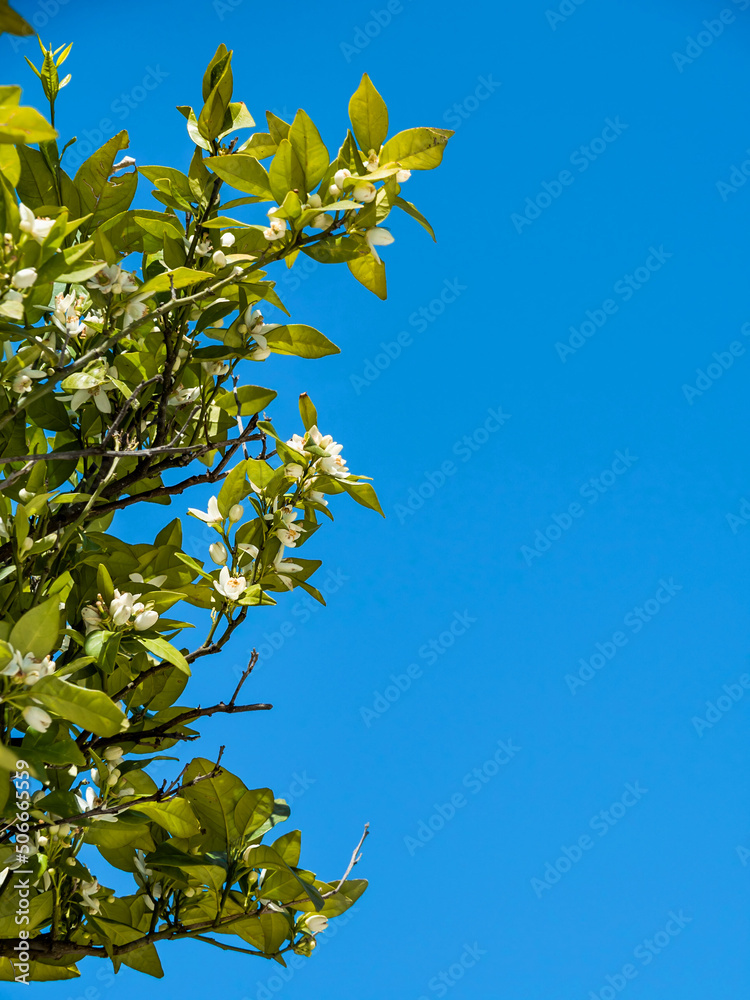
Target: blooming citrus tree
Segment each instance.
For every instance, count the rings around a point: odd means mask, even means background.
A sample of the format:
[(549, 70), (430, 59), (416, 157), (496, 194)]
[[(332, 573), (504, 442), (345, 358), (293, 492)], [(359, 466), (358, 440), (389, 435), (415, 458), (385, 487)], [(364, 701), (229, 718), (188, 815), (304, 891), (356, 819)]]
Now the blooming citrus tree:
[[(275, 835), (290, 809), (267, 788), (251, 789), (222, 765), (220, 750), (184, 763), (181, 751), (198, 737), (201, 718), (268, 710), (270, 705), (245, 703), (240, 694), (257, 658), (254, 650), (235, 690), (215, 705), (191, 708), (185, 692), (191, 673), (244, 634), (253, 608), (274, 603), (298, 587), (323, 603), (313, 581), (319, 562), (299, 552), (342, 495), (379, 512), (374, 488), (352, 471), (307, 394), (299, 399), (299, 427), (277, 430), (266, 414), (277, 393), (246, 381), (271, 354), (317, 359), (339, 351), (322, 332), (299, 322), (266, 322), (269, 307), (286, 314), (269, 271), (275, 263), (292, 267), (301, 253), (323, 264), (343, 263), (360, 283), (385, 298), (385, 268), (377, 250), (393, 240), (383, 223), (395, 207), (431, 228), (401, 191), (413, 172), (438, 166), (450, 132), (432, 128), (413, 128), (389, 138), (387, 106), (366, 75), (348, 104), (352, 128), (332, 156), (309, 116), (300, 109), (291, 124), (268, 112), (268, 131), (258, 131), (245, 103), (233, 101), (231, 52), (221, 45), (204, 73), (202, 108), (181, 107), (192, 147), (181, 166), (136, 166), (123, 130), (69, 175), (54, 124), (55, 102), (69, 79), (57, 73), (71, 47), (45, 51), (37, 73), (50, 106), (49, 116), (22, 104), (20, 87), (0, 89), (0, 433), (0, 979), (24, 981), (71, 978), (82, 958), (103, 958), (160, 977), (158, 945), (184, 937), (284, 963), (284, 953), (311, 954), (317, 933), (358, 898), (367, 883), (349, 877), (360, 847), (339, 877), (322, 879), (300, 863), (300, 831)], [(171, 503), (214, 533), (201, 561), (184, 551), (180, 515), (152, 537), (146, 512), (138, 539), (119, 537), (117, 511)], [(204, 637), (191, 645), (176, 609), (182, 604), (205, 623)], [(188, 490), (205, 483), (215, 487), (206, 509), (189, 508)], [(140, 181), (152, 193), (152, 207), (131, 208)], [(154, 780), (167, 767), (172, 779)]]

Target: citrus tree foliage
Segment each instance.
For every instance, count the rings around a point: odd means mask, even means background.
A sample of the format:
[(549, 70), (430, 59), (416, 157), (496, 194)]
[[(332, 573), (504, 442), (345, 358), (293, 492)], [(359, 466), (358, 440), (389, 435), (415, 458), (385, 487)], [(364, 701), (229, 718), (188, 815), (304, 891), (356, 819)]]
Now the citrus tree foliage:
[[(430, 227), (401, 191), (412, 172), (437, 167), (450, 132), (416, 127), (389, 137), (387, 106), (366, 75), (348, 104), (351, 127), (338, 151), (331, 154), (310, 117), (300, 109), (291, 124), (268, 112), (267, 131), (258, 131), (245, 103), (233, 101), (232, 53), (221, 45), (203, 76), (202, 108), (180, 107), (191, 145), (179, 166), (135, 165), (122, 130), (69, 176), (54, 124), (55, 101), (70, 78), (58, 74), (70, 47), (46, 51), (36, 72), (51, 107), (48, 117), (21, 103), (20, 87), (0, 90), (0, 375), (0, 978), (48, 980), (74, 977), (80, 959), (99, 956), (159, 977), (158, 943), (188, 937), (284, 962), (284, 952), (311, 953), (317, 932), (360, 897), (366, 882), (348, 877), (358, 852), (342, 877), (322, 879), (300, 862), (300, 831), (275, 835), (290, 809), (267, 788), (249, 789), (214, 756), (173, 765), (205, 716), (267, 710), (270, 704), (244, 704), (239, 696), (256, 655), (228, 700), (204, 708), (190, 707), (185, 684), (243, 625), (254, 607), (273, 604), (298, 587), (323, 603), (312, 579), (321, 562), (299, 554), (342, 493), (379, 512), (374, 488), (347, 468), (341, 446), (323, 431), (311, 399), (300, 397), (300, 425), (278, 431), (266, 416), (276, 392), (248, 382), (271, 354), (317, 359), (339, 351), (323, 333), (301, 322), (267, 322), (263, 311), (288, 315), (268, 270), (280, 261), (290, 268), (301, 253), (323, 264), (345, 264), (356, 280), (384, 298), (386, 272), (377, 250), (393, 240), (383, 223), (395, 207)], [(148, 531), (150, 504), (172, 504), (216, 533), (202, 560), (184, 552), (179, 515), (154, 536)], [(116, 512), (137, 505), (144, 513), (138, 542), (118, 537)], [(188, 508), (187, 489), (213, 483), (207, 507)], [(179, 606), (202, 618), (204, 631), (191, 643)], [(129, 887), (120, 895), (107, 884), (115, 868)]]

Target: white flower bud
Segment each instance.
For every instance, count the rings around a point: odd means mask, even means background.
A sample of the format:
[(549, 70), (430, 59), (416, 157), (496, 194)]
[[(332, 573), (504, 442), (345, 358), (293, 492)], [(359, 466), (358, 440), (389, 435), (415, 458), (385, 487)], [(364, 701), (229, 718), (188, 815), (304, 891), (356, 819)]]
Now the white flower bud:
[(228, 516), (230, 523), (235, 523), (241, 520), (243, 516), (244, 512), (244, 508), (239, 504), (233, 504), (229, 511)]
[(221, 268), (226, 265), (227, 261), (225, 254), (220, 250), (216, 250), (212, 256), (212, 260), (214, 264)]
[(229, 232), (225, 232), (221, 237), (221, 246), (227, 248), (233, 246), (235, 242), (235, 237), (233, 233)]
[(319, 194), (311, 194), (308, 199), (308, 207), (313, 208), (320, 208), (322, 204), (321, 198)]
[(219, 542), (214, 542), (209, 547), (209, 554), (214, 563), (218, 565), (223, 565), (226, 563), (228, 555), (227, 551), (224, 545)]
[(31, 267), (24, 268), (16, 272), (12, 279), (12, 287), (19, 289), (25, 289), (34, 285), (37, 277), (37, 272), (36, 268)]
[(351, 177), (351, 171), (345, 168), (335, 171), (333, 182), (338, 188), (343, 190), (345, 179)]
[(144, 610), (137, 615), (134, 621), (134, 626), (137, 631), (143, 631), (152, 627), (157, 621), (159, 616), (157, 612), (153, 610)]

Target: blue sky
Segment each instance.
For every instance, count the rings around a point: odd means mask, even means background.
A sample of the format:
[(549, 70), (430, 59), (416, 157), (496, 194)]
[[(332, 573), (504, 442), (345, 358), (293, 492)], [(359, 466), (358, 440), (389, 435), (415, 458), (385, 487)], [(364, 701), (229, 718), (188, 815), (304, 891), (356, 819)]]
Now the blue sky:
[[(50, 998), (205, 996), (218, 987), (230, 1000), (463, 997), (481, 1000), (724, 998), (746, 991), (750, 826), (746, 791), (749, 664), (750, 458), (746, 444), (750, 366), (750, 208), (747, 56), (750, 40), (750, 3), (634, 0), (469, 5), (377, 0), (323, 8), (200, 2), (99, 7), (85, 18), (73, 3), (17, 2), (50, 42), (75, 42), (58, 124), (84, 141), (125, 126), (138, 163), (186, 163), (190, 152), (177, 104), (198, 103), (202, 69), (221, 40), (235, 49), (235, 91), (259, 120), (267, 107), (288, 118), (302, 103), (333, 147), (342, 135), (348, 98), (365, 70), (389, 102), (394, 129), (423, 124), (457, 128), (441, 170), (411, 178), (408, 195), (436, 225), (437, 246), (405, 216), (394, 221), (386, 304), (369, 295), (341, 267), (277, 275), (295, 321), (315, 324), (342, 347), (342, 354), (316, 363), (273, 357), (261, 380), (282, 390), (274, 422), (295, 431), (295, 396), (307, 389), (354, 470), (374, 476), (387, 521), (345, 502), (305, 554), (323, 557), (329, 607), (311, 612), (296, 598), (265, 610), (220, 661), (195, 672), (196, 697), (224, 696), (251, 643), (264, 647), (252, 694), (275, 704), (274, 713), (206, 725), (203, 753), (228, 742), (226, 762), (252, 783), (287, 793), (303, 835), (303, 860), (327, 876), (341, 872), (366, 820), (373, 830), (358, 872), (373, 884), (348, 920), (284, 983), (273, 965), (186, 944), (162, 948), (164, 983), (90, 965), (78, 981), (43, 988)], [(23, 58), (36, 44), (0, 39), (5, 74), (36, 92)], [(122, 523), (134, 541), (146, 531), (143, 516)], [(154, 529), (181, 509), (151, 511)]]

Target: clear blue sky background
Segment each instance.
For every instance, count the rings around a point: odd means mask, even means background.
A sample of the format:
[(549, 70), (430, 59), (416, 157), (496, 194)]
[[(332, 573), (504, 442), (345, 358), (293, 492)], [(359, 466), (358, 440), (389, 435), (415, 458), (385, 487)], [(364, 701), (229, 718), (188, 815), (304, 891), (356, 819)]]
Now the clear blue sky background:
[[(437, 246), (405, 216), (392, 221), (397, 242), (386, 250), (391, 295), (384, 305), (355, 284), (343, 267), (279, 280), (295, 320), (315, 324), (342, 346), (342, 355), (313, 364), (274, 357), (254, 378), (282, 389), (275, 422), (292, 432), (297, 392), (308, 389), (354, 470), (375, 476), (387, 521), (346, 502), (336, 505), (337, 523), (307, 547), (339, 578), (328, 607), (307, 618), (296, 598), (258, 613), (245, 642), (268, 643), (286, 621), (296, 629), (259, 667), (251, 692), (277, 706), (268, 716), (208, 725), (202, 748), (207, 755), (227, 741), (227, 762), (251, 783), (290, 793), (307, 863), (330, 877), (341, 871), (367, 819), (373, 829), (359, 872), (373, 883), (351, 918), (283, 985), (272, 964), (186, 944), (161, 949), (168, 978), (159, 984), (125, 968), (116, 981), (94, 965), (76, 982), (43, 988), (48, 997), (209, 996), (218, 990), (230, 1000), (459, 997), (574, 1000), (623, 993), (634, 1000), (731, 998), (747, 992), (746, 939), (750, 871), (737, 847), (750, 848), (747, 777), (748, 662), (750, 524), (727, 521), (750, 495), (750, 455), (747, 448), (750, 308), (750, 183), (722, 195), (716, 186), (748, 157), (750, 12), (727, 0), (734, 20), (690, 61), (674, 58), (723, 8), (700, 0), (588, 0), (550, 19), (544, 2), (460, 5), (401, 0), (388, 23), (362, 47), (373, 4), (259, 6), (246, 0), (219, 13), (207, 2), (63, 6), (45, 25), (42, 3), (18, 1), (49, 41), (76, 42), (60, 110), (62, 132), (97, 130), (103, 117), (128, 130), (139, 163), (187, 163), (189, 148), (177, 104), (198, 103), (202, 70), (220, 40), (235, 48), (236, 91), (259, 120), (267, 107), (288, 118), (303, 104), (334, 148), (342, 135), (348, 98), (365, 69), (386, 97), (396, 129), (421, 123), (458, 128), (441, 170), (412, 178), (407, 193), (436, 225)], [(204, 664), (193, 683), (201, 699), (228, 694), (246, 651), (241, 638), (218, 664)], [(2, 38), (3, 74), (37, 93), (21, 55), (39, 51)], [(386, 711), (365, 721), (362, 714), (413, 663), (423, 671)], [(492, 760), (500, 739), (520, 749), (478, 786), (470, 774)], [(149, 537), (177, 505), (125, 523), (131, 538)], [(412, 339), (374, 380), (369, 364), (403, 331)], [(449, 282), (461, 285), (459, 298), (428, 322), (417, 322)], [(562, 361), (559, 349), (588, 318), (605, 323)], [(431, 489), (428, 476), (452, 460), (452, 471), (414, 513), (398, 509)], [(583, 685), (565, 681), (598, 651), (612, 657)], [(423, 847), (404, 840), (440, 823), (453, 796), (462, 804)], [(717, 352), (731, 367), (686, 399)], [(429, 656), (458, 613), (473, 619), (463, 634)], [(493, 434), (482, 431), (491, 409), (511, 416)], [(164, 78), (147, 96), (140, 81), (154, 69)], [(694, 723), (723, 697), (711, 728)], [(621, 132), (597, 143), (610, 118)], [(466, 434), (479, 450), (453, 449)], [(526, 208), (533, 224), (513, 225)], [(123, 92), (135, 106), (123, 119)], [(193, 529), (193, 552), (206, 545)]]

